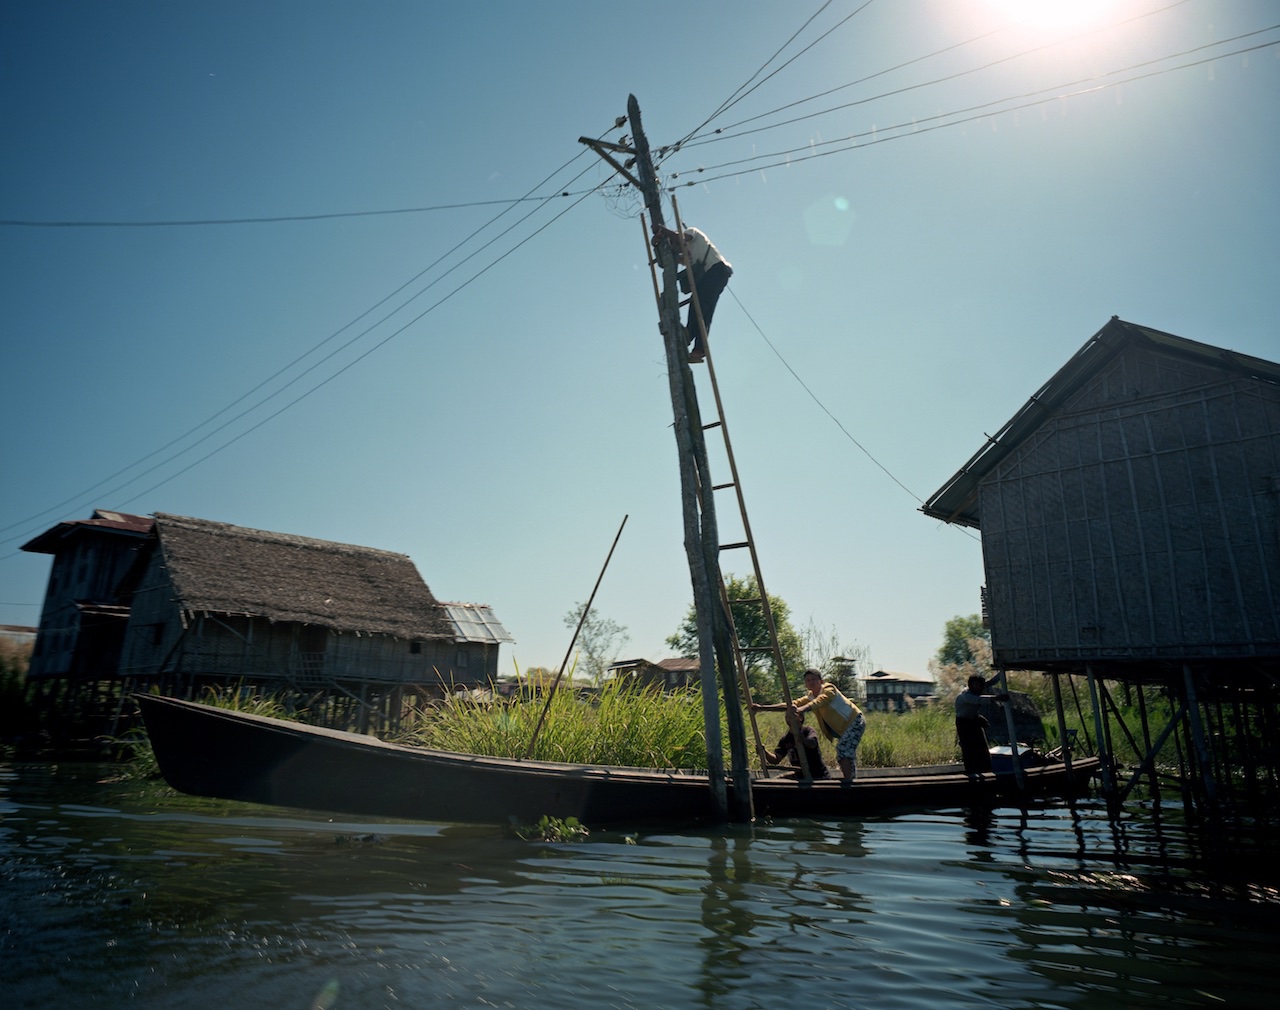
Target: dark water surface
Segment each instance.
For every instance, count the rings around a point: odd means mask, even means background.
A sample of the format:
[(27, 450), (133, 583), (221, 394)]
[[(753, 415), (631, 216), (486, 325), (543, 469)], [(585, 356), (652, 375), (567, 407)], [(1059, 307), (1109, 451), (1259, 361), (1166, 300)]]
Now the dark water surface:
[(1217, 850), (1191, 837), (1165, 815), (1139, 809), (1117, 824), (1095, 803), (978, 815), (953, 810), (856, 821), (792, 821), (718, 830), (593, 833), (585, 843), (520, 842), (494, 830), (352, 820), (179, 796), (162, 787), (99, 782), (109, 767), (0, 764), (0, 1007), (11, 1010), (81, 1006), (300, 1010), (402, 1007), (651, 1008), (1002, 1008), (1274, 1007), (1280, 988), (1280, 848), (1247, 836)]

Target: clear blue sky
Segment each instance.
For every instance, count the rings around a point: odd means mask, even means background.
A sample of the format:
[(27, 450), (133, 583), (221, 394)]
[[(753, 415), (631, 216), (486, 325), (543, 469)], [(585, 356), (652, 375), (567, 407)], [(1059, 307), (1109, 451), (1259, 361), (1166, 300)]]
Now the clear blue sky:
[(916, 511), (1111, 315), (1266, 358), (1280, 356), (1280, 7), (1270, 0), (1160, 0), (1032, 5), (1009, 0), (909, 0), (626, 4), (595, 2), (6, 2), (0, 10), (0, 219), (31, 222), (217, 221), (436, 209), (309, 220), (157, 227), (0, 227), (0, 488), (0, 623), (36, 624), (50, 561), (16, 548), (60, 519), (87, 518), (94, 507), (181, 514), (408, 553), (440, 599), (489, 602), (517, 640), (502, 663), (557, 666), (569, 642), (562, 616), (588, 594), (623, 515), (631, 516), (596, 605), (631, 632), (625, 654), (661, 658), (690, 601), (665, 367), (635, 201), (587, 193), (610, 173), (577, 137), (606, 135), (634, 92), (654, 147), (695, 134), (662, 168), (677, 175), (682, 216), (708, 232), (736, 269), (711, 340), (766, 584), (806, 622), (868, 649), (873, 666), (923, 674), (948, 618), (979, 610), (981, 543)]

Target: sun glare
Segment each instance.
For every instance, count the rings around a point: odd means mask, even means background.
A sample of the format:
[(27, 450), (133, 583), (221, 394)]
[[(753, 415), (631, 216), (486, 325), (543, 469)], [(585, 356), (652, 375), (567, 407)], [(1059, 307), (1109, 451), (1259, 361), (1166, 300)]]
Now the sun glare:
[(1047, 31), (1064, 32), (1085, 28), (1100, 22), (1105, 15), (1119, 6), (1118, 0), (986, 0), (990, 6), (1015, 21)]

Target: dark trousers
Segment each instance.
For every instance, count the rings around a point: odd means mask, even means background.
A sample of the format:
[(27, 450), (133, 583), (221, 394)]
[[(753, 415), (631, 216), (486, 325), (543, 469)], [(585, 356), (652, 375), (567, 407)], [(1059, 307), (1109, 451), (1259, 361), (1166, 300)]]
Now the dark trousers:
[[(716, 305), (732, 274), (732, 269), (726, 264), (721, 262), (714, 265), (704, 273), (697, 277), (696, 284), (697, 303), (701, 311), (703, 325), (709, 335), (710, 328)], [(693, 310), (693, 305), (691, 301), (687, 329), (689, 338), (692, 342), (692, 351), (696, 352), (705, 351), (702, 331), (697, 324), (697, 315)]]
[(992, 766), (988, 740), (985, 729), (985, 721), (982, 717), (966, 718), (956, 718), (955, 724), (965, 770), (969, 774), (992, 773)]

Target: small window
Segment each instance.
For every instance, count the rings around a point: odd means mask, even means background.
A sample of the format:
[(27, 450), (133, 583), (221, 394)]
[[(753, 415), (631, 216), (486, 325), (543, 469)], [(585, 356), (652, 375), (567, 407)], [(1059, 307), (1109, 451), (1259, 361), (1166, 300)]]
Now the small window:
[(459, 649), (457, 653), (456, 661), (455, 665), (459, 668), (466, 668), (469, 664), (469, 655), (467, 651)]
[(409, 650), (410, 654), (415, 655), (421, 654), (421, 642), (417, 641), (411, 641), (409, 644)]

